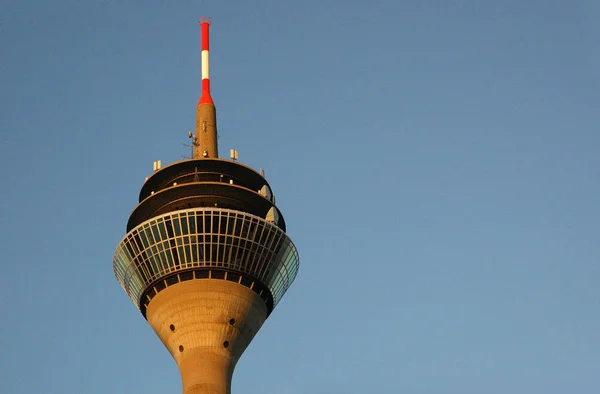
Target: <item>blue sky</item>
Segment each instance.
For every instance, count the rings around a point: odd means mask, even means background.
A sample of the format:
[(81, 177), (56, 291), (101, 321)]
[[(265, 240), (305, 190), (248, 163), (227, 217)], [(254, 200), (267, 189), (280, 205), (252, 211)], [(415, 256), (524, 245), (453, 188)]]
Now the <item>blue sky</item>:
[(600, 2), (591, 1), (340, 1), (5, 1), (0, 2), (0, 155), (3, 167), (0, 177), (1, 316), (0, 391), (6, 393), (80, 394), (180, 392), (180, 378), (174, 362), (113, 278), (112, 256), (145, 177), (151, 173), (154, 159), (170, 164), (186, 155), (187, 131), (192, 129), (200, 90), (198, 16), (211, 15), (211, 73), (213, 98), (217, 104), (221, 153), (236, 148), (243, 163), (265, 169), (302, 260), (298, 278), (238, 363), (233, 384), (233, 393), (346, 394), (377, 392), (425, 394), (600, 393), (599, 247), (600, 197), (600, 46)]

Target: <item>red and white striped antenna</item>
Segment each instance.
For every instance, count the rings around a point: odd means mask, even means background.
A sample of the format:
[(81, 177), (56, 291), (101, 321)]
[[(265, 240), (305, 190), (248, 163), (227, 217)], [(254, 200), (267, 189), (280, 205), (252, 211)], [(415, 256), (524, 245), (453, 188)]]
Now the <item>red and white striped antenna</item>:
[(201, 45), (201, 64), (202, 92), (196, 110), (196, 131), (194, 141), (194, 159), (203, 159), (218, 158), (218, 137), (217, 132), (216, 109), (210, 93), (209, 45), (209, 27), (213, 21), (208, 17), (202, 17), (197, 20), (200, 25)]
[(198, 23), (200, 24), (201, 46), (201, 67), (202, 89), (202, 94), (200, 99), (200, 103), (214, 104), (213, 103), (210, 93), (210, 78), (209, 55), (209, 27), (212, 22), (212, 18), (205, 16), (198, 18)]

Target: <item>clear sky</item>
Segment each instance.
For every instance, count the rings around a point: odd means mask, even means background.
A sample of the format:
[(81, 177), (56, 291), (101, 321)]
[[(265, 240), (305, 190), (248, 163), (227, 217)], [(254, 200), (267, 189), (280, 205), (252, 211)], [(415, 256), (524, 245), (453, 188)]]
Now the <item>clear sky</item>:
[(192, 130), (200, 91), (198, 15), (211, 15), (211, 72), (213, 97), (217, 106), (221, 153), (235, 147), (243, 164), (265, 169), (302, 260), (297, 280), (244, 354), (234, 374), (233, 393), (339, 394), (386, 393), (422, 394), (600, 393), (600, 208), (600, 1), (535, 0), (341, 1), (4, 1), (0, 1), (0, 224), (0, 314), (0, 393), (88, 394), (125, 393), (156, 394), (180, 392), (180, 379), (175, 363), (117, 283), (112, 272), (112, 257), (154, 159), (170, 164), (188, 154), (187, 130)]

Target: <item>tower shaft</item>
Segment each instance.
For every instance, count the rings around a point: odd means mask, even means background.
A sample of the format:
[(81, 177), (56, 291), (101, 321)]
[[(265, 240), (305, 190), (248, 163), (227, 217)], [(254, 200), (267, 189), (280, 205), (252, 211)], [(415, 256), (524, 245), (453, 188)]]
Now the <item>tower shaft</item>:
[(204, 103), (199, 103), (196, 110), (196, 129), (194, 151), (194, 158), (218, 158), (216, 114), (216, 109), (214, 104)]
[(263, 300), (253, 291), (236, 283), (223, 280), (204, 279), (184, 282), (168, 287), (154, 297), (147, 310), (147, 320), (175, 360), (181, 373), (184, 394), (230, 394), (231, 380), (236, 363), (267, 317), (267, 309)]

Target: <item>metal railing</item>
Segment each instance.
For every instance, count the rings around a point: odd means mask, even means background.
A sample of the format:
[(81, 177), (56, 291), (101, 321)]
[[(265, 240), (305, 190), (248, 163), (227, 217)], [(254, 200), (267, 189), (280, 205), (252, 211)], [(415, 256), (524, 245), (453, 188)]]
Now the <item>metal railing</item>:
[(172, 212), (155, 217), (142, 223), (129, 232), (119, 244), (113, 258), (113, 269), (120, 284), (139, 309), (144, 291), (162, 277), (190, 269), (205, 268), (214, 268), (237, 271), (247, 274), (264, 284), (272, 293), (274, 306), (278, 303), (295, 278), (299, 267), (299, 256), (296, 248), (288, 236), (275, 225), (259, 217), (235, 210), (212, 208), (194, 208)]

